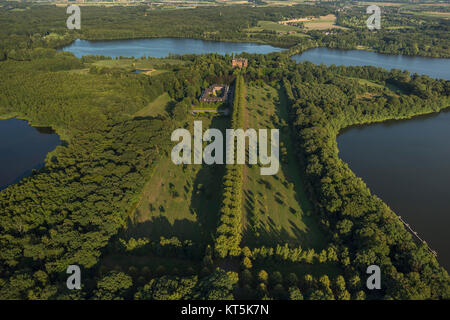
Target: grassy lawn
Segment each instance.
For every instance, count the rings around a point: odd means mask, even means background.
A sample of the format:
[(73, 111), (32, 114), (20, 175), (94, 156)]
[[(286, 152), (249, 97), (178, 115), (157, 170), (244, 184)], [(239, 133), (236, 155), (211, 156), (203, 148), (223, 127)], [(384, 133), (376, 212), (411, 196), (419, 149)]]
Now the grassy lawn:
[[(205, 242), (210, 241), (217, 224), (217, 216), (219, 209), (222, 190), (221, 178), (224, 172), (224, 165), (174, 165), (169, 156), (165, 159), (161, 159), (145, 188), (140, 201), (129, 224), (125, 233), (130, 237), (147, 237), (153, 240), (158, 240), (162, 236), (166, 237), (176, 236), (181, 240), (189, 240)], [(214, 128), (223, 128), (229, 119), (217, 117), (213, 118), (202, 117), (203, 125), (203, 130), (210, 126)]]
[(133, 115), (136, 117), (141, 117), (162, 115), (166, 115), (167, 113), (167, 108), (169, 104), (170, 104), (172, 100), (167, 92), (158, 97), (152, 102), (151, 102), (144, 108), (140, 110)]
[[(325, 240), (319, 228), (317, 221), (311, 215), (311, 208), (302, 186), (301, 171), (295, 156), (294, 148), (287, 123), (288, 116), (286, 103), (284, 95), (271, 86), (260, 87), (249, 85), (248, 90), (248, 109), (245, 115), (246, 127), (257, 129), (262, 128), (280, 128), (280, 170), (275, 176), (260, 176), (260, 169), (258, 165), (248, 166), (244, 171), (244, 181), (243, 185), (244, 199), (243, 207), (244, 219), (244, 238), (242, 246), (248, 245), (250, 247), (265, 245), (274, 246), (278, 243), (288, 242), (294, 245), (300, 245), (305, 248), (311, 248), (319, 249), (325, 247)], [(288, 150), (286, 155), (281, 155), (284, 148)], [(255, 227), (258, 222), (254, 221), (259, 221), (260, 228)]]

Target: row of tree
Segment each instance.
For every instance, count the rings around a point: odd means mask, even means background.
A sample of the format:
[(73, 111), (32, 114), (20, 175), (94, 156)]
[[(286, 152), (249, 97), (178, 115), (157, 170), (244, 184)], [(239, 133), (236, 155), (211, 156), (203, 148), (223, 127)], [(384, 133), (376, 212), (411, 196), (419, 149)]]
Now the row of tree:
[[(227, 165), (225, 175), (223, 179), (223, 197), (222, 204), (219, 215), (219, 224), (216, 231), (216, 235), (214, 247), (216, 255), (221, 258), (228, 256), (238, 256), (240, 253), (240, 244), (242, 236), (242, 225), (241, 221), (242, 215), (242, 189), (243, 169), (242, 165), (233, 164), (235, 165)], [(239, 73), (236, 78), (235, 83), (231, 125), (233, 129), (243, 128), (243, 114), (245, 106), (245, 98), (246, 90), (243, 76)]]

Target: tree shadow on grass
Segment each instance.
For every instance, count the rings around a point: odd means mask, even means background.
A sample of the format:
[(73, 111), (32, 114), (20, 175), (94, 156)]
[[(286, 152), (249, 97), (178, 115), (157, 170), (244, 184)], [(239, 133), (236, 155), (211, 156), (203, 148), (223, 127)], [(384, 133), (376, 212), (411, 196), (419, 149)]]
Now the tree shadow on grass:
[(129, 221), (126, 230), (123, 231), (121, 236), (126, 237), (124, 239), (146, 237), (153, 241), (159, 241), (161, 237), (170, 238), (174, 236), (181, 240), (186, 240), (201, 241), (201, 229), (198, 222), (185, 219), (179, 219), (172, 222), (166, 217), (163, 215), (159, 215), (151, 218), (151, 219), (144, 222), (135, 222)]
[[(317, 217), (313, 215), (312, 205), (309, 200), (310, 198), (306, 192), (305, 186), (302, 181), (304, 179), (300, 163), (296, 154), (295, 137), (290, 126), (280, 133), (280, 139), (284, 144), (287, 149), (288, 157), (288, 164), (281, 165), (281, 169), (288, 183), (292, 183), (294, 186), (294, 196), (302, 211), (302, 220), (305, 225), (306, 229), (305, 231), (300, 230), (291, 220), (290, 223), (292, 232), (297, 236), (302, 243), (306, 243), (316, 249), (323, 248), (326, 244), (327, 240), (321, 228)], [(284, 120), (288, 124), (289, 124), (289, 113), (286, 96), (282, 89), (277, 89), (279, 99), (274, 101), (276, 113), (279, 118)]]
[(288, 231), (285, 227), (278, 229), (273, 220), (268, 216), (268, 223), (262, 223), (261, 227), (257, 230), (248, 230), (244, 234), (243, 243), (250, 247), (258, 247), (265, 246), (274, 247), (278, 244), (283, 245), (285, 242), (293, 246), (299, 246), (299, 240), (305, 239), (308, 233), (308, 230), (304, 231), (299, 229), (291, 220), (290, 222), (291, 230)]
[[(200, 225), (206, 240), (208, 241), (212, 241), (217, 227), (222, 198), (223, 189), (222, 184), (225, 171), (225, 165), (217, 164), (210, 165), (204, 164), (197, 174), (193, 184), (193, 191), (191, 199), (191, 210), (196, 213)], [(220, 116), (215, 116), (212, 120), (210, 127), (223, 130), (224, 132), (225, 126), (229, 122), (228, 119)]]
[[(301, 244), (305, 247), (311, 247), (315, 249), (322, 249), (326, 244), (326, 239), (323, 235), (317, 217), (312, 216), (312, 209), (307, 195), (302, 184), (302, 180), (300, 164), (296, 168), (295, 166), (298, 162), (295, 152), (294, 137), (289, 127), (280, 131), (280, 142), (283, 142), (288, 151), (288, 163), (281, 163), (280, 168), (287, 182), (294, 184), (294, 196), (303, 213), (298, 213), (290, 206), (287, 214), (294, 216), (298, 214), (302, 214), (301, 219), (305, 225), (305, 230), (301, 230), (293, 220), (289, 219), (289, 225), (288, 229), (284, 228), (279, 229), (268, 215), (267, 221), (258, 231), (249, 228), (244, 235), (244, 242), (250, 246), (259, 246), (263, 245), (270, 246), (275, 246), (281, 242), (285, 242), (297, 246)], [(289, 122), (288, 113), (285, 96), (283, 91), (278, 89), (278, 99), (273, 99), (275, 106), (275, 113), (280, 120), (284, 120), (287, 124)], [(252, 197), (245, 193), (246, 202), (244, 208), (247, 212), (247, 216), (251, 216), (250, 203), (248, 199)], [(267, 189), (271, 185), (261, 179), (260, 184), (265, 184)], [(283, 199), (275, 197), (279, 204)], [(275, 180), (280, 179), (274, 175)]]
[[(190, 240), (203, 243), (212, 241), (217, 225), (222, 196), (222, 181), (225, 170), (225, 165), (209, 165), (203, 164), (196, 174), (191, 186), (188, 181), (183, 187), (185, 192), (192, 187), (192, 194), (190, 199), (186, 198), (184, 201), (189, 201), (190, 205), (189, 207), (191, 214), (195, 215), (192, 220), (188, 219), (176, 219), (173, 222), (166, 217), (170, 216), (170, 212), (163, 212), (159, 215), (150, 217), (148, 221), (140, 222), (128, 221), (127, 225), (127, 229), (123, 231), (123, 236), (137, 238), (142, 237), (146, 237), (152, 240), (158, 240), (162, 237), (169, 238), (175, 236), (181, 240)], [(209, 127), (221, 129), (227, 121), (220, 117), (214, 117)], [(139, 209), (136, 210), (135, 217), (139, 216)], [(149, 203), (150, 207), (154, 204)]]

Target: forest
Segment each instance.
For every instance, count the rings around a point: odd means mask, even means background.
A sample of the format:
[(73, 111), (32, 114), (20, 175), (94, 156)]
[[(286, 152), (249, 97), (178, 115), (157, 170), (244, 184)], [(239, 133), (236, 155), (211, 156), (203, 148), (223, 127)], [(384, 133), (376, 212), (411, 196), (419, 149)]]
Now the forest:
[[(54, 49), (77, 38), (102, 39), (182, 35), (217, 40), (244, 40), (239, 27), (262, 19), (273, 20), (298, 14), (322, 15), (328, 12), (327, 6), (247, 10), (233, 6), (219, 9), (222, 15), (210, 17), (218, 8), (193, 9), (185, 27), (177, 23), (182, 15), (170, 13), (173, 19), (154, 32), (143, 18), (150, 16), (165, 20), (169, 14), (163, 11), (135, 17), (144, 7), (108, 8), (101, 23), (94, 21), (96, 7), (86, 11), (86, 28), (79, 34), (64, 30), (65, 9), (44, 6), (31, 9), (36, 15), (26, 11), (8, 12), (8, 5), (0, 8), (1, 35), (0, 88), (0, 119), (15, 117), (27, 120), (32, 124), (53, 127), (64, 142), (46, 157), (46, 166), (0, 192), (0, 299), (137, 299), (279, 299), (302, 300), (397, 299), (450, 299), (450, 276), (428, 249), (415, 241), (388, 206), (371, 192), (338, 156), (336, 138), (340, 131), (351, 125), (409, 118), (442, 110), (450, 105), (450, 82), (397, 70), (389, 71), (373, 67), (316, 66), (309, 62), (295, 63), (286, 52), (263, 55), (242, 53), (240, 57), (249, 59), (249, 67), (239, 71), (231, 66), (232, 56), (215, 54), (174, 56), (169, 59), (143, 58), (116, 59), (116, 67), (107, 66), (112, 59), (96, 56), (77, 58), (72, 54)], [(286, 117), (271, 116), (269, 124), (281, 126), (285, 139), (281, 172), (289, 165), (299, 169), (295, 187), (286, 179), (277, 190), (303, 189), (302, 208), (293, 210), (299, 221), (307, 221), (320, 238), (314, 245), (304, 239), (265, 241), (261, 225), (271, 217), (269, 210), (248, 216), (243, 214), (245, 205), (254, 210), (269, 195), (282, 206), (289, 207), (281, 191), (274, 192), (276, 177), (271, 182), (257, 181), (260, 192), (250, 199), (247, 188), (250, 167), (228, 164), (223, 170), (180, 167), (181, 186), (175, 186), (175, 174), (168, 169), (166, 185), (169, 202), (190, 204), (183, 226), (195, 226), (192, 233), (176, 234), (169, 224), (167, 233), (157, 237), (141, 232), (140, 226), (148, 230), (152, 221), (136, 222), (137, 208), (143, 203), (143, 195), (158, 167), (170, 160), (170, 133), (177, 128), (192, 128), (194, 119), (202, 119), (212, 127), (242, 128), (250, 121), (249, 111), (259, 100), (286, 111)], [(230, 117), (191, 114), (191, 107), (196, 105), (202, 90), (215, 83), (227, 84), (235, 88)], [(83, 289), (70, 291), (66, 286), (66, 267), (71, 264), (80, 265), (83, 273)], [(380, 265), (384, 286), (375, 292), (365, 288), (366, 268), (372, 264)], [(123, 59), (125, 65), (144, 63), (164, 71), (151, 76), (139, 75), (119, 66)], [(331, 38), (314, 37), (295, 44), (288, 53), (321, 44), (332, 46)], [(163, 112), (150, 116), (139, 113), (166, 93), (168, 102)], [(445, 56), (448, 37), (429, 48), (420, 48), (416, 54)], [(145, 203), (150, 212), (158, 210), (157, 226), (164, 226), (177, 212), (168, 211), (163, 205), (156, 209)], [(368, 33), (370, 44), (382, 51), (401, 49), (381, 46), (390, 41)], [(211, 180), (219, 196), (218, 208), (199, 205), (215, 199), (204, 180)], [(449, 32), (440, 28), (424, 27), (431, 37), (445, 37)], [(411, 48), (415, 34), (406, 31), (404, 48)], [(215, 35), (204, 33), (214, 28), (223, 16), (223, 28)], [(249, 229), (258, 231), (257, 241), (248, 241)], [(44, 18), (61, 11), (60, 21)], [(289, 45), (289, 37), (276, 40)], [(345, 46), (345, 40), (339, 40), (335, 46)], [(261, 41), (273, 43), (263, 35)], [(197, 26), (196, 18), (205, 22)], [(100, 23), (105, 29), (93, 28)]]

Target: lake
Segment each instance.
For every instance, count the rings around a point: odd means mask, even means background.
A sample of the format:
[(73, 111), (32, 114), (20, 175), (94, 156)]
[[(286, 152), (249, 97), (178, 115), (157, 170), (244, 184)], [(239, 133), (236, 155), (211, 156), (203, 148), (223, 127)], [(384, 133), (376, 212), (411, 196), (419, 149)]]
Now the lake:
[(323, 48), (315, 48), (306, 51), (299, 55), (292, 56), (292, 58), (298, 62), (309, 61), (315, 64), (319, 64), (323, 63), (327, 65), (363, 66), (368, 65), (389, 69), (396, 69), (407, 70), (413, 73), (424, 74), (434, 78), (441, 78), (446, 80), (450, 80), (450, 59), (445, 59), (418, 57), (414, 57), (398, 55), (390, 55), (360, 50), (343, 50)]
[(450, 109), (437, 114), (421, 116), (406, 121), (390, 121), (382, 123), (350, 128), (343, 131), (338, 138), (339, 154), (342, 160), (348, 163), (353, 172), (364, 180), (373, 193), (380, 197), (418, 233), (420, 237), (427, 241), (431, 248), (438, 251), (438, 260), (446, 269), (450, 271), (450, 251), (448, 245), (450, 241), (450, 236), (448, 231), (450, 224)]
[(152, 39), (136, 39), (122, 40), (100, 41), (76, 40), (70, 45), (63, 48), (61, 50), (72, 52), (75, 56), (80, 57), (87, 55), (100, 55), (114, 57), (140, 57), (144, 56), (160, 58), (166, 57), (170, 54), (176, 54), (180, 55), (187, 54), (194, 54), (217, 53), (224, 55), (233, 53), (235, 54), (244, 52), (251, 53), (263, 54), (282, 51), (283, 49), (268, 45), (253, 43), (219, 42), (192, 39), (170, 38), (154, 38)]
[(61, 142), (59, 136), (53, 132), (50, 128), (38, 128), (30, 126), (26, 121), (13, 118), (14, 119), (0, 120), (0, 179), (0, 191), (10, 185), (16, 183), (25, 176), (30, 175), (33, 169), (38, 169), (43, 166), (47, 154), (58, 146)]

